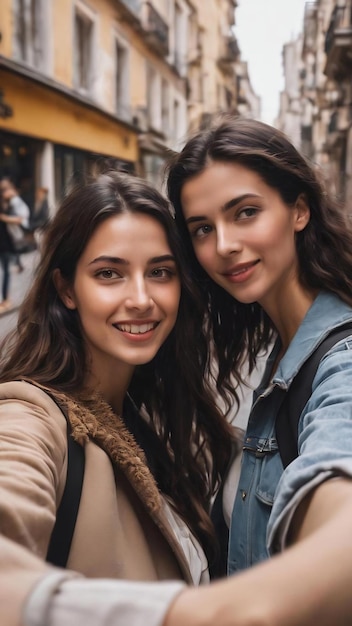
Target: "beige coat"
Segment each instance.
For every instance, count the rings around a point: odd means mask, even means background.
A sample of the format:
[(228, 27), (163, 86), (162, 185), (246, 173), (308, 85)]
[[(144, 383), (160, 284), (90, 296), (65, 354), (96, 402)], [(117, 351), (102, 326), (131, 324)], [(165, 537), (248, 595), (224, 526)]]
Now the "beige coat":
[[(138, 581), (183, 580), (191, 583), (190, 561), (202, 554), (186, 527), (172, 514), (160, 494), (145, 461), (144, 455), (120, 419), (116, 417), (105, 403), (101, 402), (88, 407), (69, 401), (68, 412), (74, 438), (85, 446), (85, 471), (80, 505), (67, 568), (88, 578), (123, 579)], [(0, 384), (0, 598), (1, 626), (16, 626), (33, 623), (44, 626), (55, 626), (60, 623), (55, 602), (65, 602), (64, 590), (76, 584), (77, 607), (73, 623), (79, 621), (80, 602), (78, 590), (79, 584), (86, 592), (88, 581), (78, 580), (69, 572), (52, 568), (44, 562), (58, 506), (65, 485), (67, 466), (66, 421), (58, 405), (41, 389), (24, 381)], [(138, 624), (140, 615), (147, 616), (145, 602), (152, 604), (153, 592), (160, 599), (160, 585), (152, 585), (146, 596), (142, 595), (146, 585), (119, 585), (115, 583), (112, 588), (115, 602), (120, 590), (124, 589), (123, 598), (131, 597), (130, 617), (120, 624)], [(152, 609), (148, 624), (159, 624), (170, 600), (180, 590), (180, 584), (166, 585), (154, 616)], [(93, 580), (90, 585), (91, 593), (87, 595), (84, 617), (86, 626), (105, 624), (98, 611), (87, 620), (86, 613), (89, 609), (89, 597), (94, 598), (95, 590)], [(175, 528), (180, 529), (190, 558), (186, 558), (175, 533)], [(199, 565), (195, 564), (193, 582), (199, 583), (201, 578)], [(60, 584), (64, 584), (58, 598), (53, 590)], [(39, 620), (40, 604), (47, 617)], [(58, 581), (52, 585), (45, 583), (45, 579)], [(70, 624), (68, 611), (65, 626)], [(50, 620), (47, 614), (50, 606)]]

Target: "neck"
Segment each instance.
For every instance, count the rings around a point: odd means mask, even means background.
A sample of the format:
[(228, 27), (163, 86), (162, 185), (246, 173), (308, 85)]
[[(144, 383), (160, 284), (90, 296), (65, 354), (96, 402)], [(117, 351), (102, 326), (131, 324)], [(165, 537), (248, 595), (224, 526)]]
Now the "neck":
[(107, 367), (105, 370), (99, 369), (99, 376), (93, 371), (87, 374), (85, 385), (88, 389), (94, 392), (98, 392), (106, 402), (110, 405), (112, 409), (117, 415), (121, 415), (125, 397), (127, 393), (134, 369), (134, 367), (118, 368), (110, 368), (110, 371)]
[(300, 286), (298, 289), (294, 289), (290, 294), (285, 294), (285, 298), (281, 299), (281, 302), (274, 305), (273, 310), (267, 312), (276, 328), (281, 340), (282, 346), (282, 355), (286, 351), (309, 309), (317, 296), (319, 290), (306, 289)]

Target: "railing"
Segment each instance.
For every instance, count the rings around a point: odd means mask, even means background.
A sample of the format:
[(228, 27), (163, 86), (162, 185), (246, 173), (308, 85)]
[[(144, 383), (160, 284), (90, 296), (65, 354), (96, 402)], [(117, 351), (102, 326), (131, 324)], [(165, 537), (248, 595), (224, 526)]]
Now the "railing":
[(233, 63), (237, 58), (239, 54), (239, 49), (237, 39), (233, 36), (229, 36), (224, 39), (220, 55), (219, 62), (222, 63)]
[(151, 42), (155, 44), (164, 55), (168, 54), (169, 45), (169, 30), (168, 26), (151, 2), (145, 2), (145, 17), (143, 26), (148, 34)]
[(232, 66), (238, 58), (239, 54), (239, 49), (237, 40), (234, 36), (230, 36), (225, 38), (220, 55), (217, 61), (218, 65), (222, 71), (229, 72)]
[(227, 43), (228, 52), (230, 57), (235, 61), (240, 53), (238, 43), (236, 38), (232, 36), (228, 38)]
[(141, 0), (120, 0), (121, 4), (122, 4), (133, 13), (136, 14), (138, 14), (141, 7)]
[(346, 4), (343, 6), (335, 6), (332, 13), (330, 22), (328, 30), (326, 35), (325, 42), (325, 53), (328, 54), (332, 47), (336, 29), (351, 29), (351, 6)]
[(330, 118), (329, 124), (327, 129), (329, 134), (332, 133), (336, 132), (338, 129), (338, 112), (337, 110), (333, 112)]

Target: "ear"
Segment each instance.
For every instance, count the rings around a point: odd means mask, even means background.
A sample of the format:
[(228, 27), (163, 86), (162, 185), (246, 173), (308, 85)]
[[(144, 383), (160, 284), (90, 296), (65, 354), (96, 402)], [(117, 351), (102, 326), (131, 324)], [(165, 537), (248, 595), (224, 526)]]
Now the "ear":
[(306, 227), (310, 220), (310, 210), (306, 196), (302, 192), (298, 197), (295, 203), (294, 209), (295, 213), (295, 231), (298, 232), (302, 231)]
[(72, 287), (68, 284), (67, 280), (63, 278), (60, 269), (56, 268), (53, 272), (53, 281), (58, 294), (63, 303), (68, 309), (72, 310), (76, 310), (76, 305)]

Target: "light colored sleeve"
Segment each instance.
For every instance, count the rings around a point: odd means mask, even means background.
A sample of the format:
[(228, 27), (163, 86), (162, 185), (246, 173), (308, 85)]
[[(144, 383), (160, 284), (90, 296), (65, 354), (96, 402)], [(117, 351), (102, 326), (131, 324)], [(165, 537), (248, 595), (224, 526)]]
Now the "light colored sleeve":
[(65, 484), (67, 467), (67, 452), (66, 421), (61, 411), (47, 394), (30, 384), (21, 382), (0, 384), (0, 534), (30, 550), (33, 554), (45, 559), (52, 530), (56, 517), (57, 504)]
[(24, 613), (24, 626), (76, 626), (82, 624), (89, 626), (161, 626), (171, 603), (185, 587), (185, 583), (173, 581), (167, 582), (149, 583), (103, 579), (91, 579), (77, 578), (67, 579), (67, 574), (54, 572), (45, 577), (35, 588), (26, 602)]
[(88, 579), (72, 571), (55, 568), (45, 562), (47, 548), (55, 518), (58, 494), (65, 484), (66, 468), (66, 420), (54, 402), (45, 393), (26, 383), (17, 382), (0, 384), (0, 626), (78, 626), (127, 626), (160, 626), (172, 600), (186, 585), (178, 581), (148, 583), (105, 579)]

